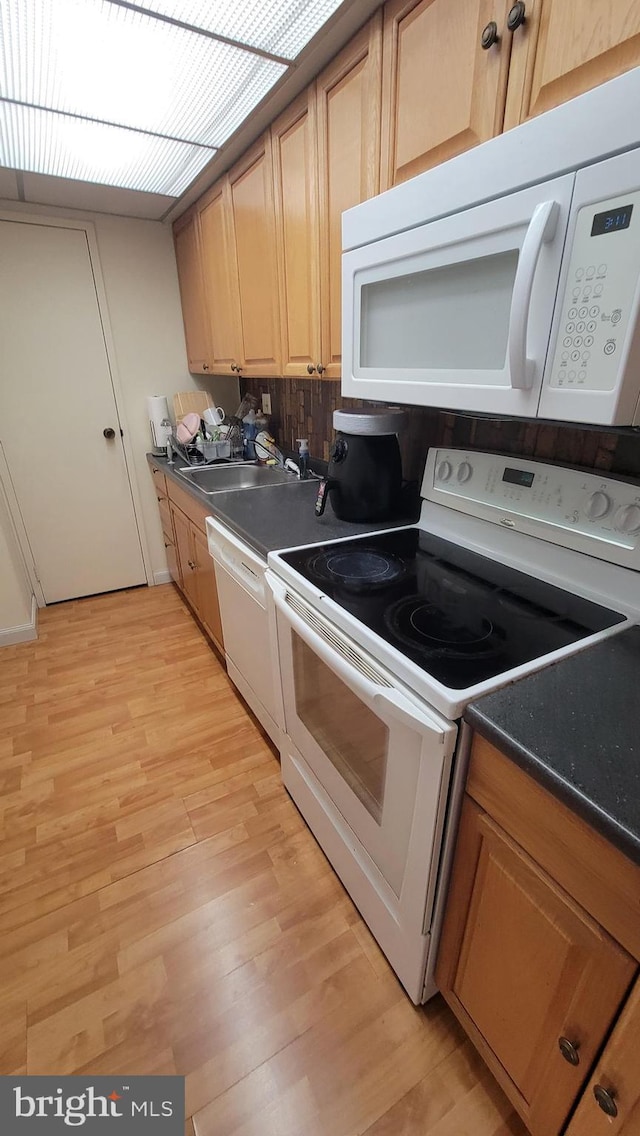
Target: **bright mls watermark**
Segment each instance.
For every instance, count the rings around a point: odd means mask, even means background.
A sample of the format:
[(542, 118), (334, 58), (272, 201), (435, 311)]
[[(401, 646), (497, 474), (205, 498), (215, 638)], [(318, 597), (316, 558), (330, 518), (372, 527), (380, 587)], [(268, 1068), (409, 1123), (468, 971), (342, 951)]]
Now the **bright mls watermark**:
[(184, 1077), (174, 1076), (93, 1077), (89, 1076), (36, 1076), (14, 1077), (0, 1077), (0, 1131), (16, 1136), (47, 1136), (82, 1129), (83, 1135), (118, 1136), (183, 1136), (185, 1113)]

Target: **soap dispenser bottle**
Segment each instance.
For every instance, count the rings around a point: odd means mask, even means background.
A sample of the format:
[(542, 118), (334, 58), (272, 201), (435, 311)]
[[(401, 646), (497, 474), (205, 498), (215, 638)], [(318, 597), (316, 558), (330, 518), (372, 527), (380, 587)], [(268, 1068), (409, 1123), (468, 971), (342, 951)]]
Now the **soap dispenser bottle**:
[(309, 470), (309, 456), (308, 439), (297, 439), (299, 447), (298, 463), (300, 480), (304, 480), (308, 479), (310, 475)]

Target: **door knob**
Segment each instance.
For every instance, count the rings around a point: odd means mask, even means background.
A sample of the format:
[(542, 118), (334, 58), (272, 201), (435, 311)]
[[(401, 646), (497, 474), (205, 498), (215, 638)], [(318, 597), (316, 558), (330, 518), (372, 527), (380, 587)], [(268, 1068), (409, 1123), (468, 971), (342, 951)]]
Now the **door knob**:
[(311, 375), (315, 372), (316, 369), (312, 364), (308, 363), (306, 369), (308, 374)]
[(595, 1099), (598, 1105), (607, 1116), (612, 1117), (616, 1117), (618, 1113), (617, 1105), (615, 1101), (613, 1092), (606, 1090), (603, 1086), (596, 1084), (593, 1089)]
[(103, 430), (103, 435), (105, 439), (112, 440), (115, 436), (115, 429), (108, 427)]
[(579, 1046), (571, 1042), (568, 1038), (561, 1036), (559, 1039), (558, 1044), (561, 1054), (568, 1063), (574, 1066), (578, 1065), (580, 1061), (578, 1050)]
[(509, 30), (513, 32), (525, 22), (526, 14), (525, 3), (521, 0), (516, 0), (509, 12), (507, 18), (507, 26)]
[(481, 46), (484, 50), (488, 50), (490, 47), (499, 42), (499, 38), (497, 25), (495, 21), (490, 21), (483, 30), (481, 36)]

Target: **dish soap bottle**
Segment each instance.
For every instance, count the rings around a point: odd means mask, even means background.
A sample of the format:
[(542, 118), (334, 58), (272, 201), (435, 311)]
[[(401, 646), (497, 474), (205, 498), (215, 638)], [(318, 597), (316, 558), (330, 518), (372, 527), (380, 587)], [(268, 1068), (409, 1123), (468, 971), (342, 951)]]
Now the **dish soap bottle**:
[(309, 456), (308, 439), (295, 439), (298, 443), (299, 447), (298, 465), (299, 469), (299, 476), (300, 480), (304, 480), (309, 479)]

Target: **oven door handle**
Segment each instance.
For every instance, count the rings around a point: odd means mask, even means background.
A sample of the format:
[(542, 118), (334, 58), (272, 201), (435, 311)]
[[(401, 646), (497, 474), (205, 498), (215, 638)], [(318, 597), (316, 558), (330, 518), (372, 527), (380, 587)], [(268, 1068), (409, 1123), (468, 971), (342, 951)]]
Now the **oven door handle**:
[[(444, 744), (446, 737), (452, 732), (453, 727), (413, 701), (400, 690), (386, 682), (393, 683), (393, 676), (383, 672), (383, 668), (372, 662), (363, 653), (363, 662), (369, 665), (373, 672), (379, 670), (382, 683), (378, 684), (349, 660), (358, 654), (350, 641), (313, 609), (308, 609), (319, 631), (312, 627), (286, 603), (286, 587), (268, 571), (266, 575), (267, 582), (273, 594), (276, 607), (286, 621), (323, 662), (356, 693), (370, 704), (382, 721), (391, 716), (413, 730), (435, 734), (440, 744)], [(321, 633), (326, 628), (327, 640)]]
[(555, 234), (559, 213), (559, 204), (552, 200), (537, 204), (531, 218), (520, 252), (513, 289), (509, 321), (508, 358), (511, 388), (530, 389), (534, 383), (536, 368), (536, 360), (527, 356), (527, 336), (531, 297), (538, 262), (543, 245), (550, 242)]

